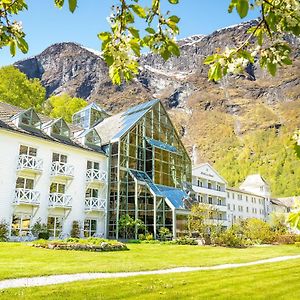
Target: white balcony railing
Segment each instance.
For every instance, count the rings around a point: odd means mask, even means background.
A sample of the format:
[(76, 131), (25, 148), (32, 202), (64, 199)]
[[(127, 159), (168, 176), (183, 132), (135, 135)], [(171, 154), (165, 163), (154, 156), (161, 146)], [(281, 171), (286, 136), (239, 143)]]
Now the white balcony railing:
[(74, 166), (69, 164), (58, 162), (56, 161), (52, 163), (51, 168), (51, 176), (58, 176), (69, 177), (73, 177), (74, 175)]
[(94, 197), (87, 197), (85, 200), (85, 210), (88, 211), (100, 211), (105, 210), (106, 205), (106, 201), (107, 200)]
[(22, 204), (33, 205), (39, 205), (40, 197), (40, 193), (37, 191), (30, 189), (17, 188), (16, 190), (15, 188), (15, 192), (13, 204), (18, 205)]
[(50, 207), (54, 207), (69, 208), (71, 207), (72, 197), (69, 195), (64, 194), (60, 193), (50, 193), (49, 196), (49, 202), (48, 206)]
[(92, 169), (88, 169), (86, 173), (86, 180), (89, 182), (95, 181), (106, 182), (107, 180), (107, 172), (103, 171), (104, 170)]
[(37, 157), (24, 154), (20, 154), (22, 155), (19, 155), (18, 160), (17, 170), (19, 171), (24, 170), (29, 170), (41, 172), (42, 170), (43, 165), (43, 161)]

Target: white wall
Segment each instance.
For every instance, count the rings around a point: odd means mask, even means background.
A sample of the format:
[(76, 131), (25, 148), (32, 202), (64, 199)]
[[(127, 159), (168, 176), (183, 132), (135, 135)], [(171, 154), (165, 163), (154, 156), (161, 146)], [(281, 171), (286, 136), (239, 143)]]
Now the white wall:
[[(18, 133), (10, 132), (6, 130), (0, 129), (0, 220), (3, 219), (10, 223), (14, 208), (12, 204), (17, 175), (17, 164), (20, 144), (37, 148), (37, 158), (43, 159), (43, 171), (40, 175), (35, 176), (35, 185), (34, 190), (40, 191), (40, 204), (36, 213), (32, 220), (32, 224), (40, 217), (46, 224), (48, 215), (63, 215), (68, 212), (61, 209), (48, 209), (48, 197), (51, 180), (50, 172), (52, 160), (52, 153), (55, 152), (67, 155), (68, 159), (68, 164), (74, 165), (74, 179), (67, 181), (67, 188), (65, 193), (69, 194), (73, 197), (72, 204), (72, 208), (65, 221), (63, 230), (66, 234), (70, 231), (73, 220), (83, 221), (87, 217), (84, 211), (84, 204), (86, 188), (86, 166), (87, 160), (95, 161), (100, 163), (100, 169), (107, 172), (108, 168), (108, 158), (103, 154), (77, 148), (59, 143), (53, 142), (27, 135)], [(105, 233), (105, 221), (103, 212), (97, 212), (90, 215), (94, 218), (98, 219), (98, 233)], [(17, 212), (29, 213), (33, 213), (31, 206), (22, 205), (17, 207)], [(104, 185), (100, 197), (107, 199), (107, 190)]]

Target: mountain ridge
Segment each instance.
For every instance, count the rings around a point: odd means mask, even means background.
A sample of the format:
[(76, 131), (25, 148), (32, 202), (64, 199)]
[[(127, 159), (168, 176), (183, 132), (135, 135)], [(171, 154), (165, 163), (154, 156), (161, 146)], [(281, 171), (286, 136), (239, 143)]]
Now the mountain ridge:
[[(14, 65), (31, 78), (39, 78), (47, 91), (47, 95), (65, 93), (99, 103), (109, 112), (116, 113), (128, 107), (148, 100), (154, 97), (162, 100), (172, 118), (185, 145), (192, 156), (195, 164), (209, 160), (232, 185), (238, 185), (249, 172), (259, 172), (269, 180), (276, 195), (289, 196), (291, 192), (300, 194), (300, 188), (295, 181), (300, 182), (300, 164), (293, 155), (292, 143), (290, 137), (295, 129), (300, 126), (300, 40), (290, 36), (285, 37), (292, 44), (294, 65), (280, 68), (276, 77), (272, 77), (256, 63), (247, 67), (245, 74), (237, 76), (227, 76), (218, 83), (208, 82), (207, 77), (208, 66), (203, 65), (203, 59), (218, 50), (233, 46), (245, 39), (249, 27), (255, 24), (255, 20), (217, 30), (208, 35), (195, 35), (178, 41), (182, 56), (172, 58), (165, 62), (161, 57), (152, 53), (143, 54), (140, 59), (140, 71), (136, 79), (129, 83), (125, 83), (119, 86), (113, 86), (108, 76), (108, 69), (102, 58), (91, 50), (74, 43), (60, 43), (50, 46), (37, 56), (18, 62)], [(269, 161), (275, 161), (273, 157), (282, 162), (271, 167)], [(283, 148), (277, 147), (282, 142)]]

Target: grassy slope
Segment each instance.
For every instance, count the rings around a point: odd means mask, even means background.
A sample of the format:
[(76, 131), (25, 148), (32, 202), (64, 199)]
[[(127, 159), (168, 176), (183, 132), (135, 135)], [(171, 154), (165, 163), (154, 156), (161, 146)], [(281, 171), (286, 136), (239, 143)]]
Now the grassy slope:
[(236, 269), (175, 274), (148, 276), (142, 276), (124, 279), (108, 279), (78, 282), (54, 286), (50, 286), (34, 288), (4, 290), (0, 295), (1, 299), (115, 299), (231, 299), (282, 299), (295, 300), (300, 298), (300, 259), (291, 261)]
[(280, 246), (258, 247), (243, 249), (233, 249), (218, 247), (209, 247), (162, 245), (153, 244), (129, 245), (130, 251), (101, 253), (56, 250), (49, 250), (30, 247), (25, 244), (9, 243), (0, 243), (0, 279), (55, 274), (62, 274), (82, 272), (112, 272), (150, 270), (171, 268), (179, 266), (206, 266), (227, 263), (252, 261), (267, 258), (287, 255), (300, 254), (300, 248), (293, 246)]

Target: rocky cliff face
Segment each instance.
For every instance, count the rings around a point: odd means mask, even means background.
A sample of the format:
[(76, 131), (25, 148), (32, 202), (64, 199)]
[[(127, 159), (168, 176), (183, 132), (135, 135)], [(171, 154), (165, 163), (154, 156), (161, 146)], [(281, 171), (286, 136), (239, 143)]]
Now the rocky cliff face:
[[(219, 49), (234, 46), (245, 39), (247, 30), (254, 22), (247, 22), (238, 25), (218, 30), (208, 36), (200, 35), (192, 36), (179, 41), (181, 53), (180, 58), (173, 58), (165, 62), (158, 56), (150, 53), (143, 55), (140, 59), (140, 72), (137, 78), (130, 83), (119, 86), (113, 86), (110, 81), (107, 68), (99, 53), (74, 43), (63, 43), (52, 45), (40, 54), (29, 59), (18, 62), (14, 65), (30, 77), (39, 78), (47, 91), (47, 95), (65, 93), (100, 103), (104, 108), (113, 113), (117, 112), (131, 105), (156, 97), (162, 99), (169, 111), (185, 144), (193, 157), (195, 163), (208, 160), (215, 163), (222, 172), (221, 160), (233, 149), (247, 149), (246, 139), (255, 135), (262, 131), (272, 134), (275, 132), (274, 144), (279, 134), (290, 134), (300, 123), (300, 44), (299, 39), (287, 37), (293, 48), (293, 65), (279, 69), (277, 76), (273, 77), (260, 69), (258, 65), (249, 66), (244, 76), (228, 76), (219, 83), (208, 82), (207, 77), (208, 66), (203, 65), (204, 58)], [(236, 184), (245, 174), (240, 174), (233, 178), (229, 178), (230, 184)], [(244, 172), (260, 171), (250, 163)], [(249, 161), (253, 156), (250, 148)], [(298, 172), (300, 180), (300, 164)], [(264, 175), (271, 178), (272, 174)], [(222, 173), (228, 176), (225, 172), (228, 168)]]

